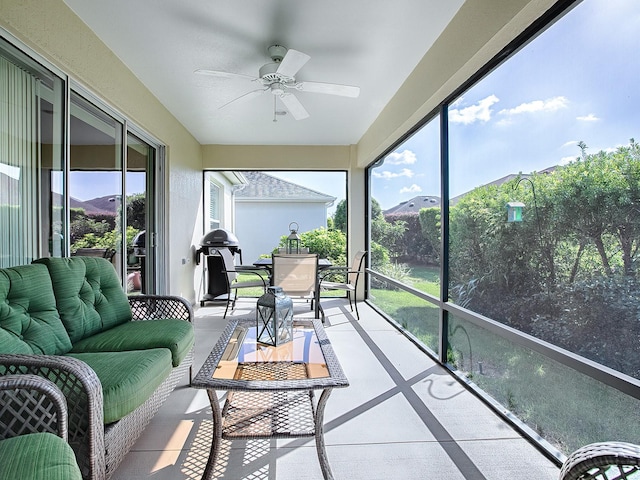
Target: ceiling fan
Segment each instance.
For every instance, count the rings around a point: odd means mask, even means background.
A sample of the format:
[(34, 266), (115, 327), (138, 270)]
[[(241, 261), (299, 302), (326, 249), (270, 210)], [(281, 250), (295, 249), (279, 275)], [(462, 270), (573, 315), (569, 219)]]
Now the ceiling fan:
[[(303, 81), (297, 81), (295, 76), (311, 57), (301, 52), (278, 45), (272, 45), (267, 49), (272, 61), (260, 67), (258, 77), (247, 75), (213, 70), (199, 69), (194, 72), (197, 74), (253, 81), (261, 84), (261, 88), (250, 91), (234, 99), (218, 108), (222, 109), (235, 102), (249, 100), (269, 91), (274, 97), (274, 103), (276, 98), (280, 98), (286, 108), (297, 121), (309, 117), (307, 110), (292, 92), (296, 91), (318, 93), (355, 98), (359, 96), (360, 88), (355, 86)], [(274, 120), (277, 113), (274, 106)]]

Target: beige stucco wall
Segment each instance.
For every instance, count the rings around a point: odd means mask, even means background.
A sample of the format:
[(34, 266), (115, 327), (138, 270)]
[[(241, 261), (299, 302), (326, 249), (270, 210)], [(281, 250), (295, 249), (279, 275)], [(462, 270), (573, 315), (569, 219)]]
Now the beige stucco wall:
[(67, 6), (62, 0), (0, 0), (0, 26), (9, 33), (61, 71), (99, 97), (167, 146), (166, 154), (168, 177), (165, 188), (169, 194), (164, 198), (164, 207), (167, 214), (168, 235), (167, 264), (169, 292), (194, 299), (193, 262), (182, 263), (182, 259), (188, 259), (191, 245), (201, 237), (202, 223), (197, 221), (201, 204), (202, 162), (200, 145), (170, 113), (131, 72)]

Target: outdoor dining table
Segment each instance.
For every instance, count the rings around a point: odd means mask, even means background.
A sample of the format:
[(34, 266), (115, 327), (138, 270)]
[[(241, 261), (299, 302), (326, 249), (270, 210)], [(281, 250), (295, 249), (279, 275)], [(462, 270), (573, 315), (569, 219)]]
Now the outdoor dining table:
[[(270, 269), (272, 265), (272, 257), (266, 257), (264, 258), (259, 258), (252, 264), (257, 267), (261, 267), (265, 268)], [(321, 270), (331, 267), (333, 265), (331, 261), (327, 259), (323, 258), (318, 258), (318, 269)]]

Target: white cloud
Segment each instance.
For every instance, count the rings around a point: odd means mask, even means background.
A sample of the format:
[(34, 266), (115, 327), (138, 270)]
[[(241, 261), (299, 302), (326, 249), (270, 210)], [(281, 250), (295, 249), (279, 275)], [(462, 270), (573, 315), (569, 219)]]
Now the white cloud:
[(401, 177), (406, 177), (410, 178), (414, 176), (414, 172), (412, 170), (404, 168), (399, 172), (393, 172), (386, 170), (387, 171), (377, 172), (375, 169), (372, 174), (375, 178), (389, 179)]
[(462, 104), (464, 100), (464, 98), (463, 96), (459, 96), (455, 101), (450, 104), (450, 106), (452, 106), (456, 107)]
[(585, 116), (580, 116), (576, 117), (578, 121), (593, 122), (600, 120), (598, 117), (591, 113)]
[(404, 187), (400, 190), (399, 194), (410, 193), (418, 193), (422, 192), (422, 188), (415, 184), (413, 184), (409, 187)]
[(553, 112), (568, 106), (568, 99), (563, 96), (559, 96), (545, 100), (537, 100), (526, 103), (523, 103), (511, 109), (503, 109), (498, 113), (502, 115), (516, 115), (525, 113), (544, 112)]
[(562, 148), (570, 147), (574, 147), (578, 145), (579, 141), (575, 140), (571, 140), (564, 143), (561, 147)]
[(395, 152), (391, 153), (385, 157), (385, 164), (395, 165), (408, 164), (412, 164), (416, 163), (417, 159), (415, 153), (409, 150), (404, 150), (401, 152)]
[(498, 97), (494, 95), (491, 95), (481, 100), (476, 104), (460, 109), (455, 108), (449, 110), (448, 115), (449, 121), (456, 123), (469, 124), (473, 123), (477, 120), (485, 122), (490, 121), (493, 110), (490, 107), (499, 101)]

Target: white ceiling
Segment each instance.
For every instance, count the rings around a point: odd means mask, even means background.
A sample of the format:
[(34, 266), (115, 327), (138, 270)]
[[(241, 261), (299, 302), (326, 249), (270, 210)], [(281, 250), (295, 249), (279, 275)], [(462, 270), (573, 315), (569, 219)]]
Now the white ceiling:
[[(345, 145), (356, 144), (458, 10), (464, 0), (401, 0), (394, 2), (382, 0), (135, 0), (65, 0), (66, 4), (86, 23), (193, 135), (202, 144)], [(296, 75), (296, 80), (334, 83), (359, 86), (361, 90), (358, 99), (305, 92), (295, 93), (311, 116), (298, 122), (289, 114), (278, 117), (274, 124), (274, 95), (267, 94), (218, 109), (227, 102), (257, 88), (252, 81), (196, 75), (194, 71), (202, 68), (243, 74), (257, 77), (259, 66), (271, 62), (266, 48), (274, 43), (309, 54), (311, 58)], [(285, 110), (279, 100), (277, 110)]]

